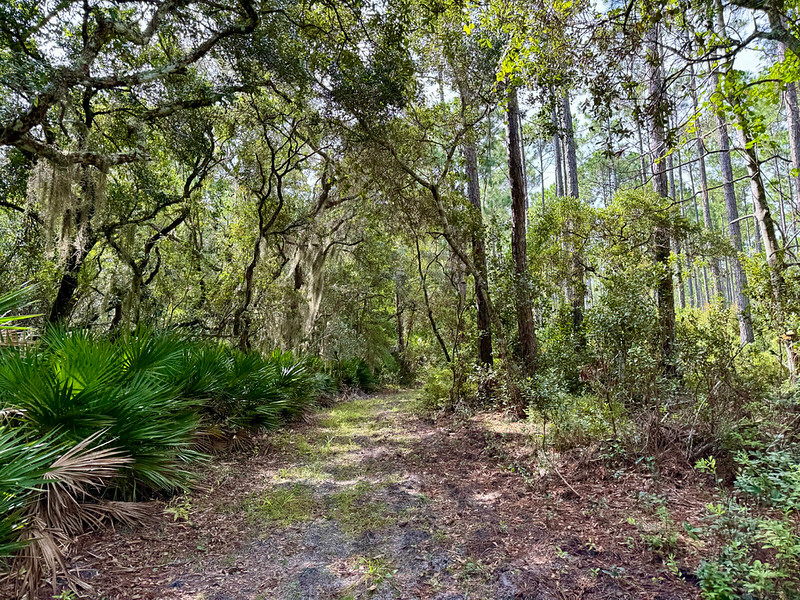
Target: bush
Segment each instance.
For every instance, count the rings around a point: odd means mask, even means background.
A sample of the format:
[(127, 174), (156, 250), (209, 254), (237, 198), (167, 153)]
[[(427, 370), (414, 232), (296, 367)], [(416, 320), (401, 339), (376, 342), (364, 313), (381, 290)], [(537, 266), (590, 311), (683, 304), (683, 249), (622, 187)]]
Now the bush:
[[(193, 478), (188, 463), (206, 458), (197, 444), (206, 429), (237, 431), (242, 428), (275, 427), (305, 411), (323, 389), (330, 389), (332, 379), (318, 377), (313, 361), (298, 359), (289, 353), (276, 352), (266, 357), (143, 329), (111, 339), (86, 332), (52, 328), (32, 347), (2, 349), (0, 359), (0, 561), (10, 559), (17, 575), (23, 574), (23, 589), (35, 590), (44, 575), (61, 573), (71, 583), (62, 554), (70, 536), (98, 526), (110, 518), (128, 520), (141, 516), (136, 504), (108, 500), (122, 498), (134, 500), (155, 491), (169, 493), (187, 489)], [(369, 381), (369, 370), (356, 363), (355, 378), (362, 382)]]
[(6, 352), (0, 365), (0, 400), (4, 408), (17, 411), (14, 422), (26, 436), (33, 438), (59, 433), (65, 443), (73, 445), (97, 433), (99, 442), (110, 442), (132, 460), (115, 483), (116, 491), (131, 499), (138, 493), (157, 490), (172, 491), (186, 489), (190, 479), (185, 463), (201, 457), (193, 448), (194, 437), (200, 426), (199, 416), (190, 403), (170, 381), (179, 365), (184, 345), (171, 338), (150, 333), (121, 338), (114, 342), (82, 332), (67, 332), (61, 329), (51, 329), (44, 336), (40, 344), (31, 349)]
[(347, 387), (360, 389), (367, 392), (373, 391), (378, 386), (378, 380), (364, 359), (356, 358), (335, 361), (331, 361), (329, 365), (329, 372), (336, 382), (339, 388)]
[(86, 525), (99, 526), (110, 518), (129, 521), (140, 516), (137, 506), (129, 503), (109, 502), (98, 503), (90, 493), (101, 488), (116, 475), (119, 468), (130, 462), (120, 451), (97, 445), (97, 434), (69, 448), (60, 437), (52, 435), (32, 441), (19, 429), (0, 423), (0, 567), (11, 563), (15, 573), (22, 575), (16, 588), (20, 597), (33, 594), (48, 571), (55, 581), (59, 574), (75, 590), (73, 577), (67, 570), (63, 554), (71, 536), (81, 533)]
[(426, 371), (424, 375), (424, 382), (421, 397), (421, 402), (423, 409), (433, 411), (441, 410), (452, 406), (451, 395), (451, 390), (453, 386), (453, 375), (452, 371), (449, 367), (431, 366)]
[(290, 353), (275, 352), (266, 357), (254, 352), (247, 353), (217, 345), (195, 345), (187, 348), (175, 384), (182, 394), (189, 399), (206, 420), (233, 430), (257, 428), (274, 428), (287, 419), (294, 417), (307, 408), (322, 390), (325, 382), (316, 378), (312, 362), (305, 360), (298, 360)]
[[(709, 506), (708, 525), (704, 532), (722, 542), (722, 549), (715, 559), (702, 562), (697, 572), (705, 597), (714, 600), (737, 598), (767, 600), (800, 599), (800, 539), (796, 517), (800, 502), (798, 487), (800, 483), (800, 457), (796, 451), (785, 449), (767, 452), (739, 453), (737, 457), (741, 470), (735, 484), (745, 502), (738, 502), (730, 497), (721, 503)], [(753, 503), (782, 511), (782, 515), (755, 512)]]

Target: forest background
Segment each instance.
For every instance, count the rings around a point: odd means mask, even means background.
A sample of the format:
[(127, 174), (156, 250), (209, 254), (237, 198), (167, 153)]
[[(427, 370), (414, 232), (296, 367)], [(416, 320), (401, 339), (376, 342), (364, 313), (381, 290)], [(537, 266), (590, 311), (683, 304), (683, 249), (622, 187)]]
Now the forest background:
[[(8, 475), (8, 556), (18, 556), (20, 522), (30, 529), (33, 499), (54, 455), (109, 460), (109, 472), (75, 484), (100, 487), (126, 473), (111, 495), (136, 497), (185, 485), (179, 462), (194, 460), (190, 442), (201, 419), (236, 428), (278, 425), (320, 394), (346, 385), (421, 384), (428, 411), (466, 411), (494, 407), (543, 423), (542, 446), (565, 450), (600, 443), (612, 460), (633, 461), (675, 452), (725, 489), (738, 489), (707, 533), (722, 540), (720, 557), (706, 562), (700, 580), (707, 597), (794, 597), (800, 563), (797, 358), (800, 226), (800, 32), (797, 1), (707, 0), (422, 2), (206, 0), (20, 2), (0, 6), (0, 286), (5, 314), (36, 316), (4, 323), (0, 394), (3, 443), (23, 457), (43, 434), (56, 440), (27, 484)], [(137, 427), (108, 434), (108, 418), (135, 389), (167, 428), (180, 416), (183, 433), (147, 457), (136, 456)], [(217, 369), (215, 389), (198, 375), (201, 364)], [(97, 441), (116, 439), (117, 455)]]

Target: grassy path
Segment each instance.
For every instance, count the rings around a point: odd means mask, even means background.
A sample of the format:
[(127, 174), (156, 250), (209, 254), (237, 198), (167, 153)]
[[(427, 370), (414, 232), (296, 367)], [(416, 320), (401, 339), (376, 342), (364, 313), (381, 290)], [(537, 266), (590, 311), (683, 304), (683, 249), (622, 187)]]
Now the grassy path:
[(98, 598), (209, 600), (270, 599), (470, 599), (645, 598), (672, 600), (696, 597), (696, 590), (651, 556), (630, 542), (630, 504), (620, 491), (620, 500), (605, 496), (596, 481), (574, 482), (580, 497), (547, 477), (534, 484), (513, 449), (528, 448), (528, 434), (516, 424), (485, 418), (437, 426), (415, 415), (413, 393), (401, 392), (343, 402), (314, 416), (312, 421), (259, 439), (245, 451), (210, 463), (202, 490), (158, 506), (160, 517), (143, 529), (114, 531), (84, 542), (77, 559)]

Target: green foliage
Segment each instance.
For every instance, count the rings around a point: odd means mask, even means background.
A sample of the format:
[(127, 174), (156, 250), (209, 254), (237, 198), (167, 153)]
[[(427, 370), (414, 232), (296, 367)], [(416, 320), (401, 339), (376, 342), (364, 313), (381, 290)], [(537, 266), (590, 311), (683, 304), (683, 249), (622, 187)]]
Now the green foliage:
[(451, 406), (451, 392), (453, 381), (452, 374), (452, 370), (446, 367), (436, 366), (430, 366), (424, 374), (421, 398), (421, 404), (424, 409), (434, 411)]
[(767, 354), (754, 345), (742, 347), (740, 343), (738, 325), (734, 310), (714, 303), (705, 310), (684, 310), (678, 320), (678, 348), (680, 368), (685, 385), (684, 392), (691, 397), (695, 409), (694, 420), (697, 434), (710, 440), (718, 447), (734, 450), (746, 444), (747, 422), (752, 420), (754, 411), (762, 412), (757, 406), (781, 380), (779, 365)]
[(360, 389), (366, 391), (373, 391), (378, 386), (378, 380), (364, 359), (357, 358), (333, 361), (328, 365), (328, 370), (332, 377), (339, 387), (348, 387)]
[[(154, 492), (186, 491), (194, 478), (190, 463), (207, 458), (197, 447), (205, 431), (215, 429), (216, 433), (244, 428), (275, 427), (309, 408), (323, 388), (334, 391), (330, 379), (316, 377), (315, 362), (277, 351), (267, 356), (233, 350), (143, 328), (114, 338), (52, 326), (33, 347), (2, 349), (0, 364), (0, 561), (11, 557), (27, 544), (36, 543), (38, 551), (27, 554), (33, 562), (20, 568), (32, 590), (47, 567), (35, 557), (61, 553), (65, 532), (78, 533), (84, 525), (98, 526), (106, 517), (132, 519), (129, 509), (82, 509), (88, 491), (107, 497), (141, 498)], [(287, 520), (286, 511), (306, 511), (308, 495), (297, 489), (287, 498), (265, 498), (253, 509), (270, 519)], [(65, 508), (39, 515), (31, 511), (62, 504)], [(39, 500), (43, 494), (57, 495), (57, 499)]]
[(40, 344), (29, 350), (7, 352), (0, 366), (0, 400), (4, 408), (19, 411), (16, 418), (22, 431), (31, 436), (42, 436), (55, 432), (62, 433), (64, 440), (74, 444), (101, 431), (103, 441), (110, 441), (134, 460), (125, 470), (129, 477), (117, 483), (125, 495), (135, 496), (139, 487), (149, 490), (170, 490), (185, 489), (191, 479), (185, 464), (201, 456), (193, 449), (194, 437), (200, 426), (200, 420), (190, 403), (171, 382), (171, 377), (180, 360), (182, 347), (152, 333), (143, 333), (135, 338), (123, 337), (116, 341), (100, 338), (85, 332), (69, 332), (54, 327), (46, 333)]
[[(615, 436), (621, 437), (629, 431), (629, 423), (624, 406), (618, 402), (608, 403), (591, 394), (575, 395), (568, 394), (560, 396), (558, 410), (554, 413), (549, 442), (560, 451), (589, 446), (594, 441), (605, 441), (611, 452), (616, 453), (619, 449), (614, 441)], [(608, 447), (602, 456), (609, 457)]]
[(184, 396), (194, 402), (199, 410), (210, 420), (235, 429), (261, 427), (271, 428), (277, 426), (286, 419), (294, 417), (311, 404), (323, 387), (330, 383), (315, 377), (312, 363), (307, 360), (296, 360), (291, 353), (274, 352), (266, 357), (254, 352), (247, 353), (227, 348), (221, 345), (193, 345), (185, 352), (175, 384)]
[(741, 469), (735, 483), (736, 488), (748, 495), (755, 497), (759, 502), (787, 513), (792, 512), (800, 512), (800, 448), (750, 452), (740, 451), (735, 458)]
[(744, 494), (743, 499), (783, 511), (783, 516), (775, 516), (756, 511), (751, 505), (728, 498), (721, 503), (709, 505), (706, 519), (708, 524), (701, 532), (722, 542), (722, 549), (716, 558), (702, 562), (697, 572), (706, 599), (719, 600), (732, 598), (773, 600), (788, 600), (800, 598), (800, 534), (795, 516), (799, 507), (797, 492), (800, 479), (800, 461), (796, 452), (784, 449), (736, 455), (742, 469), (734, 486)]
[(26, 440), (21, 432), (0, 422), (0, 564), (13, 556), (15, 552), (26, 545), (20, 539), (20, 533), (28, 518), (26, 510), (40, 489), (46, 485), (45, 476), (52, 462), (57, 458), (63, 447), (57, 440), (51, 437), (35, 441)]
[(30, 286), (16, 289), (0, 294), (0, 331), (5, 330), (18, 330), (27, 329), (19, 322), (40, 316), (41, 315), (25, 315), (11, 314), (19, 311), (28, 303), (35, 288), (34, 286)]
[(385, 502), (373, 498), (379, 488), (365, 481), (361, 481), (355, 485), (327, 497), (328, 514), (338, 522), (345, 531), (354, 534), (360, 534), (369, 530), (378, 530), (393, 522), (396, 517)]
[(275, 522), (285, 526), (298, 522), (310, 520), (318, 506), (314, 498), (312, 487), (298, 483), (291, 486), (278, 487), (267, 492), (253, 496), (247, 503), (247, 512), (250, 518), (266, 522)]

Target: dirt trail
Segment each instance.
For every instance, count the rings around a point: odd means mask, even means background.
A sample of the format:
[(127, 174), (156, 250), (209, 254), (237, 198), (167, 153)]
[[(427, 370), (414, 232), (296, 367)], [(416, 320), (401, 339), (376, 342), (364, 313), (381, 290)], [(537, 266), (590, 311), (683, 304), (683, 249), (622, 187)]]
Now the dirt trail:
[[(81, 541), (76, 562), (99, 598), (199, 600), (308, 599), (508, 599), (643, 598), (674, 600), (697, 597), (697, 588), (684, 580), (674, 563), (669, 568), (640, 542), (644, 530), (661, 527), (640, 500), (654, 484), (646, 475), (613, 485), (600, 474), (571, 481), (572, 491), (557, 478), (527, 471), (518, 451), (533, 445), (523, 425), (488, 416), (438, 426), (415, 415), (413, 393), (401, 392), (340, 403), (314, 416), (312, 422), (270, 434), (244, 452), (213, 461), (206, 471), (204, 489), (154, 506), (160, 516), (149, 526), (111, 532)], [(684, 498), (680, 489), (658, 489), (679, 520), (703, 502)]]

